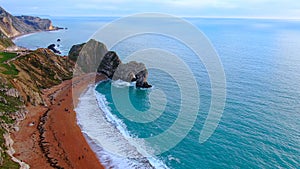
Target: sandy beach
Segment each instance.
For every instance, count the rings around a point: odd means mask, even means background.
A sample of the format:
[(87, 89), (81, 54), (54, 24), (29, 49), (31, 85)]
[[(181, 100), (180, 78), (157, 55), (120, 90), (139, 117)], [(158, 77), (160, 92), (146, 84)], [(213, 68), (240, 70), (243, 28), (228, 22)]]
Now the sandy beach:
[[(78, 99), (82, 92), (84, 92), (88, 85), (95, 83), (95, 74), (89, 74), (82, 76), (73, 78), (73, 82), (72, 80), (65, 81), (59, 85), (43, 90), (43, 98), (47, 101), (47, 106), (28, 106), (27, 108), (29, 112), (24, 120), (19, 123), (20, 130), (12, 134), (12, 137), (15, 142), (13, 146), (16, 152), (15, 152), (14, 156), (28, 164), (30, 168), (37, 169), (58, 168), (99, 169), (104, 168), (94, 153), (89, 146), (82, 133), (79, 126), (77, 125), (76, 116), (74, 109), (78, 103)], [(105, 76), (99, 76), (96, 80), (101, 80), (105, 79)]]

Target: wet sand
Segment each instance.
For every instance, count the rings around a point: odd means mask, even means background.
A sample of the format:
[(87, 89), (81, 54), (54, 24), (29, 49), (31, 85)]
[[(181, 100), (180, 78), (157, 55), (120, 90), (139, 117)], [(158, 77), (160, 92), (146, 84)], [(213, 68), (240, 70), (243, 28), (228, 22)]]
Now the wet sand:
[[(88, 85), (95, 83), (95, 74), (90, 74), (74, 78), (72, 84), (72, 80), (65, 81), (59, 85), (43, 91), (43, 96), (48, 106), (28, 106), (27, 108), (29, 112), (24, 120), (20, 122), (20, 130), (12, 134), (12, 137), (15, 142), (13, 146), (16, 152), (15, 152), (14, 156), (28, 164), (31, 168), (36, 169), (58, 168), (99, 169), (105, 168), (101, 164), (99, 160), (89, 146), (77, 124), (76, 115), (74, 108), (77, 105), (79, 96), (86, 90)], [(105, 79), (105, 76), (98, 76), (96, 81)]]

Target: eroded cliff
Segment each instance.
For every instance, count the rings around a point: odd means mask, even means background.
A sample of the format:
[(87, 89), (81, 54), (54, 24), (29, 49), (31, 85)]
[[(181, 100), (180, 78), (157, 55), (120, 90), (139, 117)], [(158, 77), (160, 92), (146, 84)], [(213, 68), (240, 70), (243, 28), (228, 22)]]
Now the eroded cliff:
[[(18, 159), (11, 158), (11, 145), (7, 143), (10, 140), (9, 133), (14, 130), (18, 129), (16, 123), (24, 118), (27, 112), (25, 106), (30, 104), (33, 105), (42, 105), (47, 106), (41, 95), (42, 90), (53, 86), (59, 84), (64, 80), (71, 79), (74, 65), (74, 62), (65, 57), (56, 55), (48, 49), (36, 49), (38, 50), (15, 53), (0, 52), (0, 167), (19, 168), (19, 165), (26, 165), (19, 161), (19, 164), (15, 163)], [(14, 161), (10, 160), (14, 159)]]
[(148, 88), (152, 86), (148, 84), (147, 79), (148, 75), (148, 71), (146, 67), (143, 63), (139, 63), (134, 61), (127, 63), (122, 63), (122, 62), (116, 52), (112, 51), (108, 51), (105, 44), (92, 39), (86, 43), (75, 45), (72, 47), (69, 53), (69, 57), (76, 61), (77, 65), (82, 71), (87, 73), (94, 72), (105, 74), (109, 78), (115, 80), (119, 79), (128, 82), (136, 81), (136, 87)]

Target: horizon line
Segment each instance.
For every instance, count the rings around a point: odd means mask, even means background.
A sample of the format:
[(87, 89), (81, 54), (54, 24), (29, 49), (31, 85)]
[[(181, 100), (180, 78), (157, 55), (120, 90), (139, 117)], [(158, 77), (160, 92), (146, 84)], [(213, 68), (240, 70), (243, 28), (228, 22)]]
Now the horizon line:
[[(192, 15), (177, 15), (165, 13), (163, 13), (161, 14), (165, 14), (181, 18), (204, 18), (211, 19), (261, 19), (280, 20), (300, 20), (300, 17), (287, 17), (269, 16), (212, 16), (198, 15), (200, 16)], [(29, 16), (48, 17), (113, 17), (118, 18), (125, 17), (137, 14), (139, 13), (131, 13), (133, 14), (121, 15), (58, 15), (40, 14), (12, 14), (15, 16), (27, 15)], [(160, 13), (162, 12), (139, 12), (142, 13)]]
[[(195, 18), (220, 19), (264, 19), (281, 20), (300, 20), (300, 17), (280, 17), (262, 16), (258, 16), (254, 17), (248, 16), (182, 16), (170, 14), (169, 15), (181, 18)], [(118, 18), (130, 16), (138, 13), (132, 13), (134, 14), (124, 15), (34, 15), (37, 16), (41, 16), (58, 17), (113, 17)], [(152, 13), (150, 12), (144, 12), (147, 13)], [(163, 14), (168, 14), (166, 13), (165, 13)], [(154, 11), (153, 13), (155, 13)]]

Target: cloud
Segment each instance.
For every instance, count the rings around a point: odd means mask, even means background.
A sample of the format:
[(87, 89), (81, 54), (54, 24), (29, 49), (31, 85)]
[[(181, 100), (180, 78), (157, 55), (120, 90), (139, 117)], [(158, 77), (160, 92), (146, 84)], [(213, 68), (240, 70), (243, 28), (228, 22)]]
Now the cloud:
[(119, 16), (142, 12), (160, 12), (180, 16), (214, 16), (229, 17), (227, 16), (236, 17), (296, 17), (300, 18), (300, 14), (298, 9), (300, 9), (300, 3), (296, 0), (84, 0), (72, 0), (56, 1), (54, 4), (53, 0), (45, 0), (41, 2), (40, 0), (28, 0), (24, 1), (16, 0), (0, 0), (0, 4), (9, 11), (15, 14), (29, 14), (52, 15), (107, 15)]

